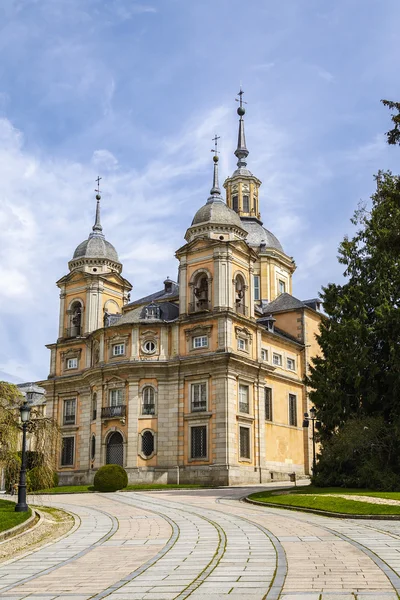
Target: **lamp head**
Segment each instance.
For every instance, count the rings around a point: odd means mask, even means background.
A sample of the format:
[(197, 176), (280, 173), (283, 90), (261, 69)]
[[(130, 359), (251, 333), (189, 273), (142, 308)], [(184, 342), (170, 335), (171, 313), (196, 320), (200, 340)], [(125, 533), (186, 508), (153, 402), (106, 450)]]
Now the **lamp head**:
[(29, 420), (30, 416), (31, 406), (25, 402), (24, 403), (24, 404), (20, 406), (19, 411), (20, 409), (20, 414), (22, 423), (27, 423)]
[(317, 411), (315, 407), (312, 407), (310, 410), (310, 414), (312, 419), (314, 419), (316, 415)]

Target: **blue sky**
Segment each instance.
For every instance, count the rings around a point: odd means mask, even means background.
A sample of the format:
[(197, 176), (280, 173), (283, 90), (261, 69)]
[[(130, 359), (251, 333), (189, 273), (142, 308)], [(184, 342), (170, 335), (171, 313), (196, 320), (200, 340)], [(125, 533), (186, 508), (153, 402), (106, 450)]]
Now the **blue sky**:
[(287, 254), (295, 257), (294, 295), (303, 299), (316, 296), (323, 284), (341, 280), (342, 267), (336, 262), (337, 248), (344, 234), (352, 232), (349, 220), (360, 199), (367, 200), (374, 189), (373, 175), (379, 168), (397, 170), (399, 149), (386, 147), (384, 133), (390, 126), (389, 112), (379, 102), (382, 97), (400, 101), (398, 34), (400, 7), (398, 0), (283, 0), (140, 0), (2, 0), (0, 7), (0, 282), (0, 378), (19, 381), (47, 378), (49, 357), (45, 344), (56, 340), (59, 302), (55, 281), (68, 272), (67, 265), (76, 246), (88, 236), (94, 219), (94, 181), (99, 173), (102, 178), (102, 222), (107, 239), (116, 246), (124, 266), (123, 274), (133, 283), (133, 299), (161, 288), (164, 277), (176, 278), (177, 266), (174, 251), (181, 246), (194, 213), (207, 199), (212, 179), (211, 139), (216, 131), (221, 136), (220, 183), (234, 170), (237, 117), (234, 99), (242, 82), (247, 101), (246, 130), (250, 170), (263, 181), (260, 197), (264, 225), (279, 237)]

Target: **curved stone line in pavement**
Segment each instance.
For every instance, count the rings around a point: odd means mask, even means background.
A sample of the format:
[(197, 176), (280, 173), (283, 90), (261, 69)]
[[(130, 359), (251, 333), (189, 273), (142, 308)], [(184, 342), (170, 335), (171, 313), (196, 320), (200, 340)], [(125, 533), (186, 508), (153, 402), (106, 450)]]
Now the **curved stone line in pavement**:
[[(83, 512), (79, 516), (79, 505), (77, 508), (78, 515), (81, 519), (81, 526), (71, 534), (66, 536), (50, 545), (38, 550), (33, 553), (7, 564), (7, 571), (3, 574), (5, 566), (0, 566), (0, 597), (4, 593), (44, 575), (48, 574), (88, 553), (94, 548), (102, 544), (114, 534), (118, 528), (118, 520), (112, 515), (99, 509), (89, 508), (85, 508), (86, 511), (92, 511), (103, 514), (110, 520), (111, 525), (107, 532), (100, 537), (96, 542), (92, 543), (90, 541), (86, 543), (87, 547), (82, 550), (77, 552), (76, 548), (83, 539), (87, 540), (90, 535), (84, 533), (87, 528), (87, 523), (83, 523), (82, 517)], [(69, 557), (62, 561), (59, 561), (58, 557), (57, 546), (61, 554), (64, 552)], [(49, 562), (56, 563), (46, 568), (42, 566)], [(27, 573), (32, 572), (31, 575), (21, 577), (21, 573)], [(2, 585), (8, 581), (10, 581), (9, 585)], [(92, 535), (96, 528), (95, 526), (92, 531)]]
[[(297, 516), (291, 511), (282, 516), (283, 509), (279, 510), (269, 506), (264, 509), (263, 507), (251, 507), (247, 504), (245, 510), (255, 512), (260, 514), (260, 510), (271, 515), (278, 515), (287, 519), (316, 526), (336, 536), (355, 547), (370, 558), (385, 575), (398, 594), (400, 591), (400, 578), (397, 572), (384, 560), (375, 552), (363, 543), (359, 542), (348, 535), (341, 533), (340, 529), (353, 525), (355, 529), (361, 530), (367, 527), (377, 532), (382, 533), (378, 528), (350, 519), (340, 519), (335, 526), (328, 526), (325, 524), (327, 520), (332, 521), (333, 517), (314, 516), (312, 517), (305, 513)], [(385, 531), (385, 534), (399, 540), (400, 536)], [(221, 499), (222, 504), (230, 504), (230, 499)], [(397, 549), (396, 550), (395, 557), (399, 556)], [(359, 530), (358, 535), (362, 538), (362, 534)], [(398, 563), (400, 567), (400, 557)], [(320, 522), (324, 519), (324, 523)]]
[[(242, 571), (243, 575), (238, 571), (229, 575), (230, 583), (226, 582), (227, 577), (218, 574), (218, 567), (223, 567), (222, 573), (227, 573), (222, 564), (224, 562), (222, 554), (218, 561), (202, 579), (191, 594), (191, 599), (204, 598), (212, 592), (212, 598), (216, 597), (219, 588), (221, 597), (234, 592), (230, 597), (237, 598), (236, 593), (253, 594), (258, 591), (258, 598), (264, 598), (270, 600), (277, 600), (281, 592), (286, 572), (286, 561), (284, 551), (278, 540), (265, 528), (247, 519), (233, 515), (224, 514), (222, 518), (236, 528), (241, 529), (237, 522), (244, 522), (261, 532), (268, 540), (271, 546), (273, 554), (273, 568), (270, 567), (270, 575), (266, 574), (266, 568), (261, 576), (259, 568), (256, 576), (249, 571), (246, 579), (246, 571)], [(166, 510), (180, 511), (199, 516), (206, 514), (221, 518), (221, 511), (200, 507), (196, 505), (188, 505), (173, 501), (163, 500), (146, 497), (146, 507), (152, 504), (158, 507), (163, 506)], [(270, 557), (264, 555), (261, 560), (267, 568)], [(280, 560), (279, 570), (275, 569), (278, 556)], [(140, 503), (141, 500), (136, 493), (135, 504)], [(173, 596), (177, 600), (189, 596)], [(235, 546), (230, 552), (237, 554), (237, 550)], [(273, 540), (276, 540), (279, 551), (274, 546)], [(241, 577), (245, 577), (245, 581), (237, 582)], [(260, 593), (260, 588), (264, 585), (264, 592)], [(228, 569), (231, 558), (227, 557)], [(240, 557), (235, 557), (235, 561), (239, 563)], [(254, 547), (251, 554), (258, 552)], [(228, 541), (234, 536), (227, 536)], [(257, 579), (256, 584), (253, 579)], [(123, 600), (122, 596), (118, 599)], [(156, 599), (156, 596), (151, 596)]]

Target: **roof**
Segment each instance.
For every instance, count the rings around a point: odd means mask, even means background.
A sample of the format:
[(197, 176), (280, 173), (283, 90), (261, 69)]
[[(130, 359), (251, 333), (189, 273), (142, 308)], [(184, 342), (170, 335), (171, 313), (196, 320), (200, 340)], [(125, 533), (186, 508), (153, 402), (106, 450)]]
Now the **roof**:
[(273, 248), (278, 250), (284, 252), (283, 248), (281, 244), (274, 234), (273, 235), (270, 231), (263, 227), (262, 223), (256, 219), (248, 218), (242, 218), (241, 221), (242, 226), (248, 233), (246, 241), (250, 246), (257, 247), (265, 243), (266, 248)]
[(197, 211), (193, 219), (191, 226), (192, 226), (204, 223), (208, 223), (222, 225), (233, 225), (243, 229), (241, 221), (237, 213), (228, 207), (222, 199), (220, 201), (219, 199), (208, 202)]
[(153, 301), (165, 299), (166, 300), (179, 296), (179, 284), (175, 282), (171, 281), (171, 291), (166, 293), (165, 287), (159, 291), (149, 295), (133, 301), (126, 305), (125, 305), (124, 309), (128, 308), (127, 307), (140, 305), (147, 304)]
[(73, 260), (79, 258), (106, 258), (119, 263), (119, 260), (117, 252), (113, 245), (104, 238), (104, 235), (96, 235), (90, 234), (89, 238), (78, 245), (73, 255)]
[(17, 387), (22, 394), (26, 397), (27, 392), (32, 392), (31, 400), (30, 398), (29, 403), (32, 406), (38, 406), (46, 403), (45, 393), (45, 389), (39, 386), (35, 383), (31, 383), (27, 383), (17, 384)]
[(282, 311), (293, 310), (307, 307), (309, 308), (313, 308), (304, 302), (287, 293), (282, 293), (274, 300), (265, 306), (264, 307), (264, 315), (267, 315)]
[(177, 304), (170, 302), (161, 302), (156, 305), (160, 310), (160, 318), (146, 318), (146, 306), (137, 306), (126, 312), (116, 321), (109, 326), (117, 326), (122, 324), (137, 323), (144, 321), (149, 324), (152, 323), (156, 324), (161, 322), (172, 321), (178, 318), (179, 314), (179, 308)]

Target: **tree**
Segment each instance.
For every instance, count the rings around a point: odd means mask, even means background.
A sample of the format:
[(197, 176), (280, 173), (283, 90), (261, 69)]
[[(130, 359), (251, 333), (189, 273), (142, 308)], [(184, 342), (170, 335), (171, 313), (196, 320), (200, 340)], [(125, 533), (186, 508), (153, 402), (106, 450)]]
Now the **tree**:
[[(53, 486), (54, 476), (56, 465), (56, 449), (58, 445), (59, 431), (55, 422), (51, 419), (44, 417), (41, 412), (41, 407), (33, 406), (31, 410), (31, 416), (28, 426), (28, 433), (30, 441), (30, 451), (28, 457), (28, 481), (31, 489), (41, 489)], [(9, 383), (0, 381), (0, 466), (5, 467), (7, 485), (13, 481), (18, 481), (20, 465), (20, 435), (21, 429), (19, 408), (25, 399), (16, 386)]]
[[(355, 213), (352, 222), (358, 229), (352, 240), (346, 236), (339, 247), (339, 262), (345, 266), (344, 274), (347, 280), (344, 285), (330, 284), (321, 293), (326, 316), (322, 321), (318, 338), (323, 355), (314, 359), (307, 382), (311, 389), (310, 398), (316, 407), (321, 424), (318, 435), (322, 444), (319, 472), (337, 469), (337, 464), (328, 464), (334, 455), (332, 447), (338, 447), (338, 435), (348, 435), (350, 428), (346, 424), (366, 419), (374, 419), (380, 450), (376, 468), (395, 472), (396, 486), (400, 486), (400, 467), (397, 455), (390, 450), (389, 438), (396, 440), (398, 448), (400, 439), (400, 177), (389, 172), (380, 171), (376, 177), (376, 192), (372, 195), (370, 208), (362, 204)], [(400, 103), (382, 102), (399, 113), (391, 117), (396, 126), (387, 135), (389, 144), (400, 143)], [(357, 463), (360, 469), (366, 456), (364, 447), (353, 470), (357, 474)], [(383, 436), (376, 423), (382, 423), (390, 436)], [(357, 429), (367, 432), (370, 425)], [(361, 447), (366, 442), (360, 438)]]

